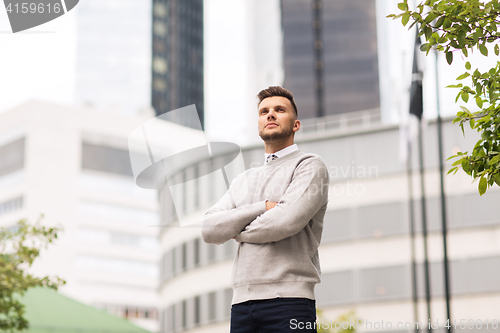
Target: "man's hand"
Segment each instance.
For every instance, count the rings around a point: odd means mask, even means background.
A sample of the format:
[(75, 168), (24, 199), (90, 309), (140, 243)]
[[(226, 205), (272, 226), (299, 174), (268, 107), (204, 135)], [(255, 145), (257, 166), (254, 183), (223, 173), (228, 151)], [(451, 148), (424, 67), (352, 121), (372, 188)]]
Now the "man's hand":
[(266, 211), (271, 209), (275, 207), (278, 203), (276, 202), (266, 201)]
[[(275, 207), (278, 203), (276, 202), (266, 201), (266, 211), (271, 209)], [(231, 239), (235, 239), (235, 237), (234, 237)]]

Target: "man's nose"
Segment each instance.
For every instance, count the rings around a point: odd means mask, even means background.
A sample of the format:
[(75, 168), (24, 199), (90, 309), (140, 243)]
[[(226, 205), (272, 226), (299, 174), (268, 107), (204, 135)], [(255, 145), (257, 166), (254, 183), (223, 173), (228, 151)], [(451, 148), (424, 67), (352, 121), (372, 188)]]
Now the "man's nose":
[(274, 109), (270, 109), (268, 113), (268, 119), (272, 118), (275, 119), (275, 113)]

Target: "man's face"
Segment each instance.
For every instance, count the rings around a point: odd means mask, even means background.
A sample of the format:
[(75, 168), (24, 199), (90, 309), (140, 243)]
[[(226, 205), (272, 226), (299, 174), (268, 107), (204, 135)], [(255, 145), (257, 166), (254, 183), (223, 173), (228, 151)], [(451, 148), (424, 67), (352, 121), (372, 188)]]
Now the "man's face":
[(300, 128), (300, 122), (295, 119), (293, 107), (291, 103), (287, 98), (279, 96), (267, 97), (260, 103), (258, 111), (259, 112), (258, 125), (259, 135), (263, 141), (273, 141), (278, 140), (292, 136), (294, 132)]

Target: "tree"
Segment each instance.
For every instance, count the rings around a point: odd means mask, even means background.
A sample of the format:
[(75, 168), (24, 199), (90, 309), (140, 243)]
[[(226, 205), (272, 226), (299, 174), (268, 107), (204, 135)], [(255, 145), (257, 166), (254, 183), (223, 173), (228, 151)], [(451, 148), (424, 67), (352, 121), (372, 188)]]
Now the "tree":
[(355, 316), (355, 312), (352, 310), (337, 317), (334, 321), (330, 321), (324, 318), (323, 317), (323, 312), (319, 309), (317, 309), (317, 316), (318, 320), (317, 333), (353, 333), (356, 331), (357, 319)]
[[(426, 43), (422, 44), (421, 50), (428, 54), (431, 49), (444, 53), (448, 64), (452, 64), (455, 54), (460, 53), (466, 57), (476, 49), (484, 56), (488, 56), (489, 52), (487, 44), (494, 44), (493, 51), (498, 56), (500, 52), (499, 45), (500, 33), (496, 30), (499, 23), (500, 5), (498, 0), (485, 1), (473, 0), (428, 0), (417, 5), (415, 12), (410, 10), (407, 1), (405, 0), (397, 5), (401, 13), (388, 15), (394, 19), (400, 19), (404, 27), (412, 20), (410, 28), (416, 25), (420, 36), (425, 36)], [(485, 72), (478, 71), (468, 60), (465, 65), (466, 72), (456, 78), (459, 80), (466, 80), (470, 84), (459, 83), (447, 87), (460, 89), (455, 101), (460, 99), (466, 103), (472, 98), (475, 102), (480, 111), (470, 112), (465, 106), (461, 106), (453, 123), (458, 123), (464, 133), (464, 123), (469, 122), (470, 127), (481, 134), (481, 138), (476, 144), (471, 153), (465, 152), (459, 152), (455, 155), (450, 157), (456, 159), (448, 173), (455, 173), (460, 168), (475, 180), (479, 179), (478, 189), (481, 196), (487, 189), (495, 184), (500, 185), (500, 62)]]
[(39, 219), (34, 225), (29, 225), (24, 219), (17, 223), (15, 227), (10, 229), (0, 228), (0, 331), (7, 331), (11, 332), (18, 331), (28, 328), (28, 323), (24, 316), (24, 306), (19, 300), (19, 296), (22, 296), (27, 289), (33, 287), (42, 286), (55, 289), (66, 282), (58, 277), (53, 278), (47, 277), (38, 278), (27, 272), (27, 269), (32, 266), (33, 262), (40, 255), (40, 249), (47, 247), (47, 245), (57, 239), (57, 232), (62, 230), (59, 228), (48, 228), (41, 225)]

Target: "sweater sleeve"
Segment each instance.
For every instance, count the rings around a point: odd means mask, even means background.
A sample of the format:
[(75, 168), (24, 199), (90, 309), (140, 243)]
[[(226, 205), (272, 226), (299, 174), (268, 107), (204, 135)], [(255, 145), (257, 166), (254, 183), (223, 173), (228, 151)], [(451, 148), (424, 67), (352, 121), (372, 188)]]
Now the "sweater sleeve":
[(205, 213), (204, 220), (202, 226), (202, 238), (206, 243), (215, 244), (221, 244), (233, 238), (243, 230), (247, 224), (254, 220), (258, 216), (266, 211), (265, 201), (261, 201), (250, 204), (243, 205), (236, 208), (234, 202), (234, 192), (238, 186), (237, 182), (233, 181), (229, 189), (221, 199)]
[(258, 217), (245, 227), (243, 231), (236, 236), (235, 240), (239, 242), (256, 243), (266, 243), (278, 241), (294, 235), (303, 229), (313, 217), (328, 201), (328, 196), (329, 178), (327, 169), (323, 162), (317, 158), (310, 158), (303, 161), (295, 170), (290, 184), (276, 206)]

